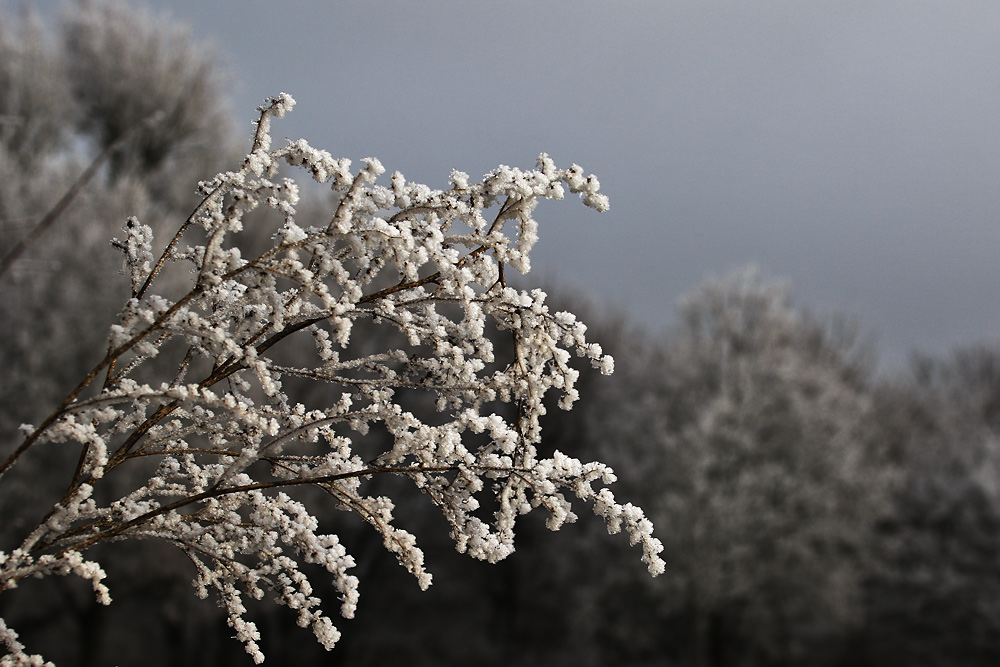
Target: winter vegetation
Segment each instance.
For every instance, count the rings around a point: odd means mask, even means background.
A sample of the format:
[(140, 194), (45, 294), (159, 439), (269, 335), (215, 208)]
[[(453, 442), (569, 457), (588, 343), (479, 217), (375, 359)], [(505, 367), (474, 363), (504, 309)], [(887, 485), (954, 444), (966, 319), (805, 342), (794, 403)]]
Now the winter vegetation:
[[(283, 93), (261, 105), (251, 148), (239, 168), (198, 183), (201, 201), (156, 256), (153, 229), (132, 215), (112, 244), (123, 253), (131, 291), (108, 337), (105, 355), (38, 424), (20, 424), (20, 441), (0, 463), (0, 483), (23, 458), (48, 445), (75, 443), (80, 455), (62, 494), (10, 552), (0, 551), (0, 591), (13, 589), (26, 579), (72, 574), (90, 582), (101, 605), (112, 602), (101, 563), (84, 555), (94, 545), (130, 539), (163, 541), (179, 549), (193, 565), (196, 596), (218, 598), (231, 628), (257, 664), (265, 660), (256, 623), (247, 619), (244, 598), (275, 597), (329, 650), (340, 638), (302, 564), (320, 565), (332, 579), (343, 618), (353, 618), (360, 594), (354, 558), (295, 493), (301, 486), (319, 490), (330, 505), (363, 517), (423, 590), (432, 582), (413, 534), (394, 523), (394, 501), (366, 483), (376, 476), (405, 477), (444, 515), (457, 551), (494, 564), (513, 553), (517, 518), (541, 506), (551, 531), (577, 519), (566, 493), (592, 506), (612, 534), (625, 530), (653, 576), (662, 573), (661, 545), (639, 507), (619, 504), (606, 487), (616, 479), (610, 467), (539, 449), (545, 393), (559, 391), (559, 407), (569, 410), (578, 396), (572, 352), (609, 375), (614, 365), (573, 314), (548, 308), (543, 290), (519, 290), (507, 284), (505, 269), (527, 274), (538, 225), (532, 214), (538, 198), (563, 199), (568, 191), (599, 212), (609, 206), (596, 178), (575, 165), (561, 170), (544, 154), (532, 172), (501, 166), (476, 183), (455, 170), (447, 190), (434, 190), (393, 173), (389, 186), (376, 184), (385, 169), (372, 157), (359, 169), (299, 140), (273, 149), (269, 124), (292, 109), (295, 100)], [(88, 132), (109, 148), (108, 179), (154, 170), (168, 158), (172, 139), (203, 129), (196, 122), (199, 86), (189, 100), (187, 81), (200, 75), (170, 51), (163, 62), (178, 84), (132, 105), (126, 92), (143, 79), (122, 71), (119, 44), (156, 49), (156, 39), (132, 39), (120, 8), (86, 6), (66, 31), (68, 74)], [(299, 185), (279, 170), (298, 167), (333, 190), (325, 225), (298, 225)], [(246, 220), (261, 207), (275, 213), (270, 245), (249, 260), (232, 237), (266, 219)], [(37, 664), (42, 656), (28, 654), (13, 628), (0, 621), (0, 636), (12, 664)], [(79, 79), (104, 76), (114, 85), (109, 97)], [(500, 355), (487, 330), (510, 337)], [(434, 409), (414, 412), (426, 396)], [(366, 340), (351, 347), (352, 335)]]
[(983, 343), (942, 358), (916, 356), (906, 372), (875, 376), (875, 351), (849, 317), (816, 315), (794, 301), (791, 288), (747, 267), (707, 281), (678, 301), (676, 327), (653, 333), (585, 297), (532, 284), (530, 250), (545, 226), (532, 215), (540, 199), (576, 199), (599, 212), (609, 205), (595, 177), (542, 155), (531, 170), (501, 166), (477, 180), (456, 170), (436, 189), (385, 172), (378, 160), (337, 158), (300, 140), (278, 145), (269, 130), (295, 103), (283, 93), (261, 105), (250, 143), (231, 130), (248, 115), (229, 110), (210, 52), (182, 29), (119, 2), (76, 2), (50, 27), (27, 11), (0, 22), (0, 319), (0, 665), (245, 665), (266, 658), (279, 664), (676, 665), (688, 666), (995, 665), (1000, 650), (1000, 345)]

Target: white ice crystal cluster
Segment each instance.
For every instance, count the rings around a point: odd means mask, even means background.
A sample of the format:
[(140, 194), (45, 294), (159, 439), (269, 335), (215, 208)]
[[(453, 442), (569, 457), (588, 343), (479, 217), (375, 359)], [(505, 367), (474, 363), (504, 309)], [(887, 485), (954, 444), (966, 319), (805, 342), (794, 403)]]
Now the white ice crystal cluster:
[[(424, 588), (432, 582), (413, 536), (393, 523), (393, 501), (365, 491), (372, 476), (393, 475), (409, 478), (447, 518), (457, 550), (493, 563), (513, 553), (516, 518), (541, 505), (553, 530), (576, 519), (570, 497), (589, 503), (613, 533), (625, 529), (653, 575), (664, 569), (650, 523), (634, 505), (619, 505), (604, 486), (615, 479), (606, 465), (582, 462), (562, 453), (540, 456), (542, 401), (551, 388), (561, 395), (560, 407), (569, 409), (577, 396), (573, 354), (609, 374), (614, 364), (571, 313), (550, 311), (542, 290), (523, 291), (507, 285), (505, 269), (526, 273), (538, 229), (532, 213), (539, 198), (562, 199), (568, 189), (597, 211), (609, 207), (596, 179), (577, 166), (559, 170), (545, 154), (530, 172), (501, 165), (477, 183), (456, 170), (446, 191), (409, 182), (398, 172), (379, 185), (384, 168), (373, 158), (352, 173), (351, 163), (297, 140), (272, 149), (268, 126), (295, 104), (284, 94), (263, 104), (252, 148), (241, 168), (200, 184), (204, 200), (155, 259), (152, 230), (132, 217), (125, 226), (126, 238), (119, 241), (132, 282), (132, 296), (110, 333), (108, 354), (40, 425), (24, 427), (25, 440), (0, 462), (0, 477), (31, 449), (42, 442), (77, 443), (82, 449), (79, 466), (63, 498), (12, 553), (0, 553), (0, 592), (31, 576), (73, 573), (92, 581), (100, 601), (110, 602), (101, 567), (80, 555), (94, 543), (144, 537), (172, 543), (194, 563), (197, 594), (218, 597), (238, 638), (257, 662), (263, 661), (257, 628), (245, 616), (244, 599), (271, 596), (298, 614), (298, 622), (329, 649), (340, 637), (300, 567), (305, 562), (325, 567), (341, 596), (340, 615), (352, 617), (359, 596), (352, 557), (295, 493), (317, 487), (339, 507), (360, 514), (381, 536), (386, 547)], [(282, 167), (301, 167), (334, 193), (327, 224), (303, 227), (297, 221), (298, 188)], [(93, 491), (111, 471), (135, 461), (159, 461), (154, 474), (114, 502), (96, 503)], [(280, 218), (271, 248), (248, 260), (235, 240), (255, 209), (272, 209)], [(39, 664), (0, 620), (0, 640), (9, 652), (2, 665)], [(152, 292), (152, 285), (175, 266), (192, 271), (189, 285), (172, 296)], [(374, 351), (355, 344), (352, 335), (366, 327), (389, 328), (396, 343)], [(323, 383), (325, 404), (303, 405), (289, 388), (306, 383)], [(406, 408), (405, 396), (429, 395), (433, 420)], [(389, 442), (383, 451), (371, 452), (372, 442)]]

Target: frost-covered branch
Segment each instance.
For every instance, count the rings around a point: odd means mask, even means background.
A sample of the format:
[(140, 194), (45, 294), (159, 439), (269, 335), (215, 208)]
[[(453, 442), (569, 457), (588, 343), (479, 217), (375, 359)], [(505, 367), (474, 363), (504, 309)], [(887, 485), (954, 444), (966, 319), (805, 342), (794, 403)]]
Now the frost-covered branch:
[[(552, 389), (561, 395), (560, 408), (569, 409), (577, 397), (573, 355), (610, 374), (614, 361), (585, 337), (586, 327), (570, 313), (550, 311), (541, 290), (522, 291), (506, 284), (505, 267), (527, 274), (538, 229), (533, 213), (539, 198), (562, 199), (569, 190), (598, 212), (609, 207), (597, 180), (575, 165), (561, 170), (544, 154), (530, 172), (501, 165), (476, 183), (457, 170), (444, 191), (409, 182), (398, 172), (379, 185), (383, 167), (371, 157), (358, 169), (300, 140), (272, 149), (268, 124), (292, 108), (293, 98), (283, 94), (263, 105), (251, 149), (241, 168), (200, 184), (203, 200), (156, 258), (152, 228), (131, 217), (115, 245), (124, 252), (133, 293), (110, 331), (107, 354), (38, 426), (23, 426), (24, 439), (0, 461), (0, 479), (42, 442), (79, 445), (80, 462), (62, 498), (11, 554), (0, 553), (0, 592), (31, 576), (74, 573), (91, 580), (102, 602), (110, 601), (100, 566), (80, 555), (97, 543), (130, 538), (163, 540), (179, 548), (194, 563), (198, 595), (216, 592), (237, 635), (257, 662), (263, 660), (256, 628), (244, 615), (243, 595), (260, 599), (268, 590), (329, 648), (340, 637), (299, 566), (318, 563), (332, 575), (344, 617), (352, 617), (359, 593), (351, 555), (293, 492), (304, 485), (319, 488), (341, 508), (357, 513), (381, 535), (384, 544), (425, 589), (432, 581), (413, 535), (393, 523), (393, 501), (366, 490), (373, 475), (405, 476), (443, 512), (458, 550), (493, 563), (513, 553), (516, 518), (542, 506), (552, 530), (576, 519), (570, 497), (589, 503), (613, 533), (625, 529), (653, 575), (664, 569), (650, 523), (635, 505), (620, 505), (605, 486), (616, 479), (608, 466), (539, 451), (544, 396)], [(281, 166), (300, 167), (333, 190), (329, 222), (321, 226), (300, 226), (297, 183), (279, 174)], [(270, 248), (248, 260), (237, 242), (251, 210), (268, 209), (281, 218)], [(95, 492), (109, 473), (157, 459), (157, 468), (109, 503)], [(14, 655), (29, 659), (10, 628), (0, 624), (0, 638)], [(193, 266), (185, 288), (167, 280), (172, 267)], [(417, 407), (414, 396), (429, 396), (434, 408)], [(304, 382), (322, 391), (298, 392)]]

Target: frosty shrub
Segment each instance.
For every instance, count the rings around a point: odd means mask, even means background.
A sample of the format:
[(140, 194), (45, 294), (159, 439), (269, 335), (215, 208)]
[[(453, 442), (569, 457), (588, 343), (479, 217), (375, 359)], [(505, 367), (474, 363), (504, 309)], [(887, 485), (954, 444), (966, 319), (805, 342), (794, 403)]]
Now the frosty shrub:
[(163, 172), (181, 161), (190, 164), (219, 133), (229, 120), (229, 110), (220, 95), (214, 57), (210, 49), (192, 39), (188, 28), (115, 0), (78, 0), (78, 4), (66, 13), (61, 31), (65, 65), (76, 110), (75, 121), (102, 148), (109, 146), (144, 123), (152, 115), (162, 115), (164, 124), (140, 132), (111, 156), (109, 170), (112, 180), (158, 175), (169, 184), (172, 179), (163, 178)]
[[(329, 649), (341, 636), (315, 597), (303, 563), (323, 567), (340, 593), (340, 615), (351, 618), (359, 598), (353, 560), (330, 527), (322, 527), (303, 499), (321, 498), (366, 520), (423, 589), (432, 582), (413, 535), (393, 523), (393, 501), (371, 492), (371, 479), (389, 474), (410, 480), (446, 518), (457, 550), (493, 563), (513, 553), (516, 518), (541, 505), (551, 530), (576, 519), (569, 498), (586, 500), (612, 533), (626, 530), (652, 575), (662, 572), (661, 545), (639, 507), (618, 503), (606, 486), (616, 478), (606, 465), (538, 451), (544, 394), (554, 388), (567, 410), (577, 397), (572, 352), (607, 374), (614, 365), (571, 313), (549, 311), (542, 290), (522, 291), (506, 284), (505, 267), (526, 274), (538, 224), (531, 215), (539, 198), (562, 199), (567, 189), (599, 212), (609, 207), (596, 179), (575, 166), (560, 170), (543, 154), (532, 172), (501, 166), (476, 183), (457, 170), (444, 191), (408, 182), (398, 172), (380, 186), (381, 164), (369, 158), (359, 170), (300, 140), (272, 149), (268, 125), (295, 103), (283, 94), (263, 104), (250, 153), (239, 168), (199, 184), (204, 199), (156, 257), (152, 228), (131, 217), (115, 245), (123, 251), (133, 291), (111, 331), (106, 355), (43, 421), (21, 427), (23, 439), (0, 452), (0, 486), (14, 465), (41, 447), (79, 447), (79, 461), (62, 497), (9, 553), (0, 552), (0, 593), (31, 577), (74, 574), (90, 581), (100, 602), (110, 603), (101, 565), (84, 555), (92, 545), (130, 538), (163, 540), (179, 548), (194, 565), (196, 593), (217, 596), (236, 634), (257, 663), (263, 660), (257, 627), (245, 617), (244, 597), (272, 595)], [(334, 191), (328, 225), (303, 228), (296, 223), (297, 184), (277, 173), (282, 165), (303, 168)], [(254, 209), (270, 210), (281, 220), (270, 247), (248, 260), (235, 240)], [(0, 619), (0, 640), (9, 652), (0, 665), (41, 664)], [(358, 353), (351, 332), (387, 328), (386, 348)], [(296, 386), (323, 384), (325, 403), (307, 406), (294, 400)], [(437, 409), (422, 420), (404, 406), (415, 396), (428, 396)], [(107, 495), (109, 479), (138, 479), (126, 494)]]

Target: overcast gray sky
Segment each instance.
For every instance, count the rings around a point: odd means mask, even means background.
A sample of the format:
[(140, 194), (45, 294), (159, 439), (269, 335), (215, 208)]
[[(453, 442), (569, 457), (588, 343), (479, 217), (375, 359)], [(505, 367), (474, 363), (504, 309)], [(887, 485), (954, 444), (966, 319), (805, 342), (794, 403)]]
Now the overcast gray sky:
[(538, 153), (546, 151), (562, 166), (575, 162), (599, 176), (613, 207), (599, 215), (572, 200), (541, 209), (540, 239), (532, 265), (543, 275), (620, 305), (637, 319), (659, 327), (672, 321), (675, 299), (705, 278), (755, 261), (768, 276), (790, 279), (800, 304), (855, 314), (878, 338), (882, 359), (896, 365), (912, 348), (941, 354), (955, 345), (1000, 337), (1000, 194), (1000, 3), (993, 1), (621, 1), (372, 1), (152, 0), (146, 5), (192, 25), (197, 38), (213, 42), (230, 81), (233, 103), (249, 134), (254, 107), (265, 97), (285, 90), (300, 102), (294, 112), (274, 126), (276, 136), (305, 137), (314, 145), (355, 160), (371, 155), (410, 178), (443, 187), (452, 167), (477, 176), (500, 163), (531, 168)]

